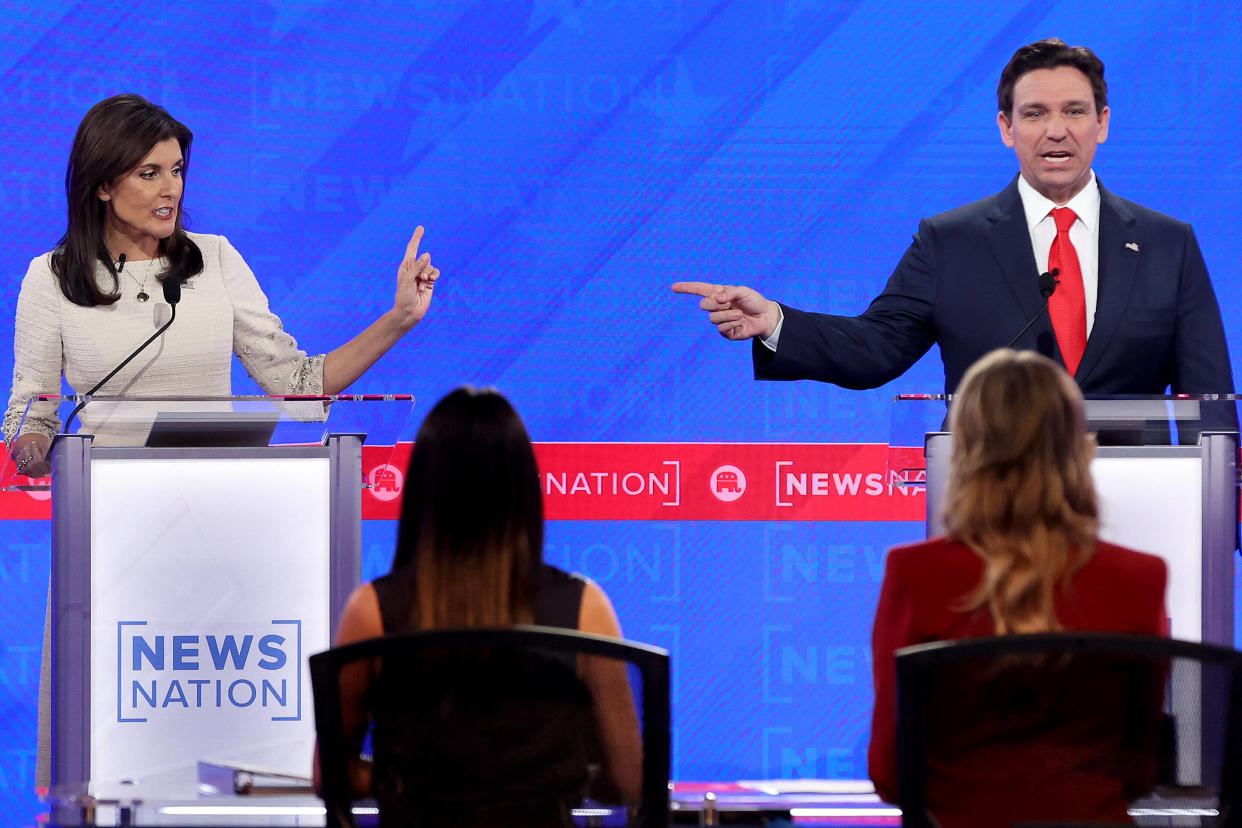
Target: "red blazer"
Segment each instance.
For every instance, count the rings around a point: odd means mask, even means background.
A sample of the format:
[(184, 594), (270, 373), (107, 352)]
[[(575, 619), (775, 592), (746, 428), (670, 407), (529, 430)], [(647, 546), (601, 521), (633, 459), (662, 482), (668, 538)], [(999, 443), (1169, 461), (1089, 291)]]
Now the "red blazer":
[[(982, 581), (983, 561), (965, 545), (945, 537), (890, 549), (873, 629), (873, 663), (875, 698), (868, 768), (878, 794), (887, 801), (898, 802), (895, 732), (896, 725), (894, 652), (902, 647), (932, 641), (995, 635), (994, 625), (986, 608), (967, 614), (952, 608)], [(1058, 593), (1057, 615), (1065, 629), (1158, 635), (1168, 632), (1164, 598), (1167, 575), (1166, 565), (1160, 558), (1100, 541), (1091, 560), (1073, 577), (1068, 590)], [(964, 790), (948, 791), (927, 792), (941, 825), (1013, 824), (1004, 813), (1023, 797), (1014, 789), (1005, 787), (1007, 778), (1015, 787), (1029, 781), (1029, 769), (1005, 768), (996, 755), (982, 756), (978, 768), (955, 768), (954, 775)], [(1097, 801), (1101, 817), (1126, 822), (1125, 801), (1118, 790), (1105, 795), (1084, 779), (1084, 794)]]

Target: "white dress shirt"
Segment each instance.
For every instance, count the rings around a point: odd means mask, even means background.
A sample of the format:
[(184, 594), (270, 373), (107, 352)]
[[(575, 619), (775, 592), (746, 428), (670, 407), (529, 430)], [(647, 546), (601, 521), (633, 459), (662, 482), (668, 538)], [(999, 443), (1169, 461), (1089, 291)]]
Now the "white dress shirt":
[(1086, 333), (1089, 338), (1092, 329), (1098, 296), (1098, 264), (1100, 197), (1098, 185), (1093, 172), (1086, 186), (1066, 204), (1057, 204), (1036, 191), (1023, 177), (1019, 176), (1018, 186), (1033, 247), (1037, 273), (1048, 270), (1050, 248), (1056, 236), (1056, 225), (1050, 211), (1057, 207), (1069, 207), (1077, 217), (1069, 232), (1070, 239), (1077, 253), (1082, 276), (1086, 313)]

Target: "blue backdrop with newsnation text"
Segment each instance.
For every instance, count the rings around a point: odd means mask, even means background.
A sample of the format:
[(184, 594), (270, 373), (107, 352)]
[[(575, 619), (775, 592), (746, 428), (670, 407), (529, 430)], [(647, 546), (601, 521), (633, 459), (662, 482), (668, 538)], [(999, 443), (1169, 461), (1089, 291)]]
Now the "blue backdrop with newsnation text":
[[(162, 104), (196, 132), (184, 203), (195, 230), (226, 235), (249, 261), (287, 327), (313, 353), (335, 347), (389, 306), (399, 259), (413, 226), (426, 226), (425, 248), (444, 272), (428, 319), (355, 386), (356, 391), (409, 391), (427, 405), (459, 383), (497, 385), (513, 399), (537, 441), (886, 441), (892, 393), (940, 390), (943, 378), (935, 351), (898, 382), (872, 392), (751, 381), (748, 347), (719, 340), (690, 298), (671, 295), (667, 285), (682, 278), (749, 284), (788, 303), (839, 313), (857, 313), (878, 292), (921, 218), (1002, 189), (1017, 169), (995, 128), (995, 78), (1017, 46), (1049, 35), (1092, 46), (1106, 63), (1113, 120), (1095, 169), (1113, 191), (1195, 224), (1238, 355), (1242, 257), (1236, 229), (1242, 213), (1242, 19), (1233, 2), (918, 0), (507, 0), (78, 2), (33, 0), (0, 8), (0, 366), (8, 365), (16, 291), (30, 259), (50, 248), (64, 230), (64, 165), (77, 122), (92, 103), (113, 93), (136, 91)], [(613, 597), (628, 633), (674, 652), (675, 776), (684, 779), (798, 776), (863, 777), (870, 701), (868, 634), (886, 546), (920, 536), (921, 524), (564, 523), (549, 526), (548, 560), (593, 575)], [(35, 695), (48, 569), (47, 524), (7, 521), (0, 543), (0, 824), (31, 825)], [(391, 524), (366, 526), (367, 576), (383, 570), (390, 552)], [(254, 389), (238, 367), (235, 389)]]

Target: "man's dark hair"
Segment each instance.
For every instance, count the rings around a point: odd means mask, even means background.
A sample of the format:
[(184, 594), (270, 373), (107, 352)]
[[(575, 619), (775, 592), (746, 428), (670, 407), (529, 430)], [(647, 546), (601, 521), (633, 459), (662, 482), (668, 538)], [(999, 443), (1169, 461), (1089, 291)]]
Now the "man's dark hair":
[(997, 91), (999, 110), (1008, 118), (1012, 118), (1014, 86), (1020, 77), (1034, 70), (1069, 66), (1080, 70), (1091, 83), (1097, 116), (1107, 105), (1107, 87), (1104, 77), (1104, 64), (1089, 48), (1082, 46), (1070, 46), (1058, 38), (1050, 38), (1023, 46), (1017, 50), (1002, 72)]

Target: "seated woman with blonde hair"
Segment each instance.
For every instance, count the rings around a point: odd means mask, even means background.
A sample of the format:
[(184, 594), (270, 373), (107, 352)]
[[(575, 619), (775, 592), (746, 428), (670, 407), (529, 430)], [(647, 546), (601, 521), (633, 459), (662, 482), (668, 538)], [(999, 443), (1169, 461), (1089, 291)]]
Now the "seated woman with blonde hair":
[[(881, 798), (898, 803), (894, 651), (906, 646), (939, 640), (1070, 630), (1165, 635), (1166, 565), (1160, 558), (1099, 541), (1097, 500), (1089, 468), (1096, 444), (1087, 429), (1082, 394), (1061, 366), (1036, 353), (999, 350), (986, 355), (966, 372), (948, 413), (953, 437), (945, 512), (946, 536), (890, 550), (873, 628), (875, 703), (869, 754), (870, 775)], [(1103, 760), (1062, 779), (1065, 768), (1053, 760), (1042, 766), (1013, 761), (1012, 751), (1040, 738), (1039, 728), (979, 721), (974, 743), (983, 747), (942, 766), (927, 767), (926, 804), (942, 826), (982, 826), (1065, 818), (1126, 822), (1127, 793)], [(1097, 738), (1110, 738), (1107, 726)]]
[[(375, 793), (384, 824), (509, 824), (514, 812), (529, 820), (529, 807), (542, 808), (548, 825), (570, 820), (567, 807), (587, 786), (595, 797), (636, 803), (640, 787), (642, 754), (636, 710), (623, 664), (587, 656), (531, 672), (522, 660), (500, 682), (470, 681), (492, 667), (458, 659), (453, 653), (445, 655), (446, 669), (359, 663), (341, 674), (343, 724), (355, 758), (373, 718), (370, 704), (381, 685), (417, 707), (430, 709), (421, 719), (403, 720), (395, 737), (383, 734), (379, 713), (374, 715), (374, 781), (368, 764), (356, 762), (353, 786), (358, 794)], [(445, 396), (429, 413), (418, 431), (405, 480), (405, 489), (392, 572), (354, 590), (342, 615), (336, 644), (343, 645), (388, 634), (437, 629), (535, 624), (621, 637), (620, 624), (603, 589), (582, 576), (566, 573), (543, 562), (543, 509), (536, 459), (526, 429), (510, 403), (495, 390), (462, 387)], [(547, 795), (540, 802), (518, 801), (532, 790), (551, 791), (555, 814), (547, 810)], [(589, 779), (581, 775), (586, 764), (566, 757), (594, 756), (598, 772)], [(551, 702), (539, 697), (548, 686), (566, 695)], [(582, 701), (571, 717), (563, 714), (577, 698)], [(490, 802), (469, 803), (482, 792)]]

